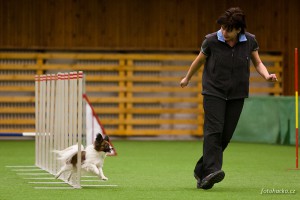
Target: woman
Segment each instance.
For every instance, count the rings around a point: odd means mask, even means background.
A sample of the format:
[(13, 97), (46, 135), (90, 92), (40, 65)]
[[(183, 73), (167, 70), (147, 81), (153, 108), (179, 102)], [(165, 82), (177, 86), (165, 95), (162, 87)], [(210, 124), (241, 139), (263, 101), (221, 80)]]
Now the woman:
[(200, 53), (192, 63), (186, 75), (180, 82), (181, 87), (187, 86), (191, 78), (200, 67), (201, 65), (205, 64), (202, 79), (203, 93), (204, 121), (204, 132), (203, 155), (197, 163), (194, 171), (194, 175), (197, 181), (197, 188), (206, 189), (212, 188), (214, 184), (224, 180), (225, 174), (222, 169), (223, 153), (231, 139), (239, 119), (244, 103), (244, 99), (248, 97), (249, 91), (250, 61), (250, 57), (258, 73), (267, 81), (277, 81), (276, 74), (269, 74), (261, 60), (258, 53), (258, 45), (255, 36), (245, 31), (246, 25), (245, 16), (243, 12), (240, 8), (230, 8), (224, 14), (220, 16), (217, 22), (221, 27), (219, 31), (206, 36), (202, 44)]

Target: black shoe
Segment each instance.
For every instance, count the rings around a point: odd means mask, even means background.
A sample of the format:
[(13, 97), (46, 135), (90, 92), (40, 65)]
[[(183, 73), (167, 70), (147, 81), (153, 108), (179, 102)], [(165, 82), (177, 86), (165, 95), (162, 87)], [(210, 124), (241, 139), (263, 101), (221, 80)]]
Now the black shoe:
[[(197, 181), (197, 189), (204, 189), (204, 188), (201, 187), (201, 180), (198, 175), (194, 173), (194, 176)], [(206, 187), (205, 189), (210, 189), (214, 186), (212, 184), (211, 187)]]
[(194, 176), (196, 180), (201, 182), (201, 180), (197, 174), (195, 173), (194, 172)]
[(217, 171), (213, 173), (212, 173), (207, 176), (200, 182), (199, 187), (198, 186), (198, 181), (197, 184), (197, 188), (201, 188), (207, 190), (207, 189), (211, 189), (214, 185), (215, 183), (219, 183), (220, 182), (224, 179), (225, 175), (224, 171), (222, 170), (218, 170), (220, 171)]
[(195, 173), (194, 172), (194, 176), (197, 181), (197, 188), (200, 189), (201, 180), (197, 174)]

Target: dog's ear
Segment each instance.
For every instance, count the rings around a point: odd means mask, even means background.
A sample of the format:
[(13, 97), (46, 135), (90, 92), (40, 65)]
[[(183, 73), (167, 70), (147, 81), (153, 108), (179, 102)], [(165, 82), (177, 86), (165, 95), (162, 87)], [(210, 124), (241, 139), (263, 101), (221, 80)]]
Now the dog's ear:
[(106, 135), (104, 138), (105, 141), (109, 142), (109, 137)]
[(96, 139), (97, 142), (102, 143), (103, 139), (102, 135), (99, 133), (98, 132)]

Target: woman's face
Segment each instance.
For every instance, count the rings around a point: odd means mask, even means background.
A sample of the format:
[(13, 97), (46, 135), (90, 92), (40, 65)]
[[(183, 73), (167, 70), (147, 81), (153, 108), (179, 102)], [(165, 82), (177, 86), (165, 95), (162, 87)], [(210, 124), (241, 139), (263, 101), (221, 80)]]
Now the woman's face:
[(237, 39), (237, 37), (241, 30), (240, 28), (238, 29), (233, 28), (231, 31), (229, 31), (223, 26), (221, 26), (221, 31), (223, 36), (226, 42), (227, 41), (233, 41)]

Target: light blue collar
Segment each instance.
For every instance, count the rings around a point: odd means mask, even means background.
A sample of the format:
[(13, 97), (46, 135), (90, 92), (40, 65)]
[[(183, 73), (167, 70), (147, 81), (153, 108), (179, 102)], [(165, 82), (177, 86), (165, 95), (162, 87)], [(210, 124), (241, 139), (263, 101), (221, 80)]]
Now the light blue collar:
[[(220, 29), (217, 33), (218, 40), (224, 42), (225, 42), (225, 40), (222, 34), (222, 33)], [(240, 34), (239, 37), (239, 42), (243, 42), (247, 41), (247, 39), (245, 35), (246, 34)]]

